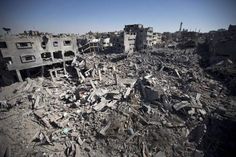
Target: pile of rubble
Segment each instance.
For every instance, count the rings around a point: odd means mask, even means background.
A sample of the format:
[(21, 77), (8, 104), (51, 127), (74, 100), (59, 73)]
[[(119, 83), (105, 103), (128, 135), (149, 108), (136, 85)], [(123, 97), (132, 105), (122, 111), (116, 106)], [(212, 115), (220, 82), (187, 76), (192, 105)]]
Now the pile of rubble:
[[(199, 65), (199, 60), (201, 59), (194, 49), (181, 50), (165, 49), (158, 49), (150, 51), (143, 51), (138, 53), (128, 54), (92, 55), (87, 54), (76, 56), (72, 64), (78, 77), (73, 77), (69, 73), (65, 75), (60, 74), (57, 78), (52, 79), (46, 78), (28, 79), (16, 87), (12, 94), (5, 98), (1, 103), (1, 109), (10, 112), (12, 108), (23, 106), (28, 106), (23, 116), (38, 124), (39, 128), (28, 141), (27, 149), (31, 148), (30, 156), (48, 156), (52, 157), (61, 156), (73, 157), (86, 156), (141, 156), (145, 157), (186, 156), (202, 157), (208, 151), (204, 144), (206, 139), (208, 122), (209, 116), (213, 114), (223, 115), (228, 118), (235, 118), (235, 103), (234, 99), (228, 96), (229, 93), (222, 83), (214, 79), (203, 70)], [(215, 147), (211, 146), (211, 149), (217, 149), (217, 144)], [(7, 121), (8, 117), (0, 119)]]

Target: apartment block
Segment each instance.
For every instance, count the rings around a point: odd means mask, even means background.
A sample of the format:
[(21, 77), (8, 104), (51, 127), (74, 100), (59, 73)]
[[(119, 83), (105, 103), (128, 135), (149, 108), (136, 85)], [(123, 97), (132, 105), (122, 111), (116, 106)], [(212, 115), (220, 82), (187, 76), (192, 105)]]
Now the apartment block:
[(144, 28), (142, 24), (134, 24), (132, 25), (125, 25), (124, 32), (124, 51), (127, 52), (132, 52), (147, 48), (152, 46), (153, 44), (153, 28), (151, 27)]
[(162, 41), (162, 37), (161, 33), (154, 32), (153, 35), (153, 39), (152, 44), (155, 45), (160, 44)]
[(56, 35), (58, 36), (48, 34), (42, 35), (36, 35), (29, 34), (25, 35), (9, 35), (5, 36), (0, 39), (0, 57), (2, 65), (2, 69), (9, 71), (15, 71), (17, 75), (19, 81), (22, 81), (21, 70), (23, 70), (38, 67), (42, 67), (47, 65), (51, 65), (59, 63), (66, 64), (64, 63), (68, 61), (72, 61), (75, 55), (78, 51), (77, 41), (76, 40), (76, 36), (66, 35)]

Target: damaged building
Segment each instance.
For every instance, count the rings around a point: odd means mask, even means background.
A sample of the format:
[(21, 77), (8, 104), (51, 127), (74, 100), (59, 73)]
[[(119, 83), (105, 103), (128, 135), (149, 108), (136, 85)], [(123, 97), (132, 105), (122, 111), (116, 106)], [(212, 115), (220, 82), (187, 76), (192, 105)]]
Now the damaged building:
[(32, 34), (16, 35), (7, 35), (0, 39), (0, 43), (1, 61), (4, 65), (1, 68), (1, 77), (2, 81), (7, 80), (7, 76), (3, 75), (4, 71), (11, 71), (13, 76), (15, 75), (19, 81), (23, 81), (22, 74), (26, 72), (28, 74), (30, 73), (30, 69), (37, 68), (41, 68), (43, 73), (44, 67), (49, 66), (56, 68), (57, 67), (65, 68), (65, 64), (72, 61), (78, 51), (78, 48), (75, 36), (62, 35), (58, 36), (46, 34), (44, 35), (36, 35)]
[(132, 52), (147, 48), (152, 46), (153, 44), (153, 28), (151, 27), (144, 28), (142, 24), (134, 24), (132, 25), (125, 25), (124, 32), (124, 51), (127, 52)]
[(152, 44), (153, 46), (157, 46), (162, 43), (162, 34), (157, 32), (153, 32), (153, 37), (152, 41), (153, 39)]
[(228, 58), (234, 61), (236, 61), (236, 51), (235, 53), (236, 45), (236, 25), (229, 25), (228, 30), (223, 30), (213, 31), (209, 33), (209, 39), (208, 37), (209, 45), (209, 50), (211, 54), (211, 62), (216, 62), (225, 58)]

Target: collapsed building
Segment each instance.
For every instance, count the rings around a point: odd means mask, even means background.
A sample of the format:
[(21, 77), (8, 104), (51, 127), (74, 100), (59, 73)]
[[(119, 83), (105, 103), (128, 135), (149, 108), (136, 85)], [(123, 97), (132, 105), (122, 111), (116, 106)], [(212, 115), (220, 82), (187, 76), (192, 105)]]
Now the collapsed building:
[(124, 32), (124, 51), (127, 52), (131, 52), (138, 51), (142, 49), (150, 48), (151, 47), (159, 42), (160, 42), (161, 37), (160, 34), (156, 33), (153, 33), (153, 27), (150, 27), (144, 28), (142, 24), (135, 24), (131, 25), (125, 25)]
[[(10, 142), (13, 138), (14, 142), (4, 143), (6, 149), (12, 149), (13, 156), (39, 156), (54, 157), (125, 156), (149, 156), (166, 157), (177, 156), (184, 157), (188, 156), (199, 157), (207, 156), (212, 157), (226, 156), (235, 152), (235, 140), (234, 135), (235, 129), (235, 101), (230, 99), (223, 83), (206, 74), (199, 64), (200, 58), (194, 49), (180, 50), (163, 48), (152, 50), (147, 50), (145, 54), (137, 52), (127, 57), (122, 58), (110, 54), (81, 54), (79, 59), (74, 62), (75, 66), (80, 69), (79, 77), (65, 77), (54, 80), (46, 77), (28, 78), (23, 82), (19, 82), (3, 89), (0, 103), (1, 107), (0, 126), (6, 134), (10, 133)], [(120, 59), (113, 60), (112, 57)]]
[(109, 47), (108, 47), (107, 51), (109, 52), (113, 52), (118, 53), (124, 52), (124, 32), (122, 31), (119, 31), (115, 32), (111, 32), (109, 33), (110, 43), (113, 44)]
[(209, 50), (211, 55), (211, 61), (209, 62), (216, 62), (225, 58), (228, 58), (234, 61), (236, 61), (236, 51), (235, 53), (236, 45), (236, 25), (230, 25), (228, 28), (228, 30), (225, 30), (213, 31), (209, 33), (208, 41), (209, 43)]
[[(0, 40), (1, 62), (6, 63), (1, 68), (1, 78), (9, 79), (7, 74), (8, 70), (21, 81), (1, 88), (0, 101), (0, 133), (8, 134), (9, 139), (5, 140), (0, 139), (4, 146), (0, 153), (7, 154), (11, 148), (13, 156), (52, 157), (129, 156), (184, 157), (188, 156), (199, 157), (207, 156), (212, 157), (230, 156), (230, 154), (235, 154), (236, 109), (235, 104), (235, 99), (226, 84), (229, 78), (223, 81), (207, 72), (216, 65), (205, 67), (200, 65), (202, 58), (197, 47), (188, 46), (169, 48), (170, 40), (181, 43), (195, 39), (198, 33), (186, 32), (155, 34), (151, 28), (145, 28), (141, 25), (126, 25), (125, 30), (115, 33), (104, 33), (100, 36), (91, 32), (85, 36), (61, 35), (57, 36), (35, 32), (13, 36), (6, 36)], [(50, 76), (32, 78), (31, 68), (39, 68), (43, 76), (44, 69), (48, 69)], [(206, 49), (202, 52), (211, 57), (219, 54), (208, 51), (218, 52), (213, 43), (210, 49)], [(164, 39), (164, 48), (157, 48), (152, 46), (162, 41)], [(67, 66), (75, 68), (77, 76), (72, 75)], [(220, 61), (217, 65), (228, 69), (225, 62)], [(232, 35), (228, 35), (226, 41), (232, 42)], [(234, 29), (231, 25), (228, 34), (233, 34)], [(129, 53), (115, 54), (113, 50)], [(235, 65), (234, 60), (227, 60), (231, 65)], [(112, 53), (98, 53), (104, 50), (108, 50)], [(209, 37), (205, 41), (211, 41)], [(115, 46), (116, 49), (108, 49)], [(225, 55), (226, 59), (231, 57)], [(24, 79), (23, 75), (29, 78)]]
[(87, 33), (86, 34), (79, 37), (78, 37), (77, 41), (79, 46), (79, 51), (82, 53), (87, 53), (94, 52), (92, 53), (107, 52), (115, 52), (122, 53), (124, 49), (123, 48), (123, 34), (120, 30), (120, 32), (116, 32), (98, 33), (99, 32), (93, 33), (90, 31), (91, 32)]
[[(97, 33), (89, 32), (82, 36), (60, 34), (60, 35), (45, 34), (34, 31), (24, 32), (23, 34), (15, 35), (8, 35), (1, 37), (0, 41), (1, 61), (4, 66), (1, 67), (1, 73), (5, 73), (6, 76), (16, 78), (20, 81), (22, 81), (22, 73), (24, 79), (29, 73), (29, 69), (36, 68), (41, 68), (42, 74), (45, 67), (55, 68), (58, 67), (65, 69), (66, 62), (68, 65), (77, 53), (97, 53), (102, 52), (111, 53), (118, 53), (139, 51), (144, 49), (157, 47), (182, 48), (195, 48), (201, 40), (209, 45), (209, 51), (211, 58), (211, 62), (217, 58), (226, 56), (233, 60), (236, 58), (234, 53), (235, 45), (235, 26), (230, 25), (228, 30), (212, 31), (208, 34), (204, 33), (189, 31), (185, 29), (182, 29), (182, 23), (180, 24), (180, 30), (174, 33), (166, 32), (162, 33), (153, 32), (153, 28), (151, 27), (144, 28), (142, 24), (125, 25), (124, 30), (120, 31), (103, 33)], [(1, 74), (1, 80), (6, 82), (10, 80)], [(55, 75), (54, 71), (51, 75)]]
[(10, 84), (16, 81), (14, 80), (22, 81), (26, 78), (31, 76), (34, 71), (41, 72), (41, 75), (44, 75), (45, 69), (49, 70), (51, 77), (55, 76), (55, 75), (62, 70), (65, 75), (66, 73), (66, 64), (70, 65), (75, 56), (79, 53), (81, 54), (86, 53), (96, 53), (108, 51), (109, 52), (117, 52), (121, 53), (124, 49), (123, 42), (123, 32), (114, 33), (110, 33), (106, 36), (103, 36), (97, 39), (94, 34), (90, 32), (82, 36), (62, 34), (56, 35), (45, 33), (41, 33), (37, 31), (25, 31), (24, 33), (16, 35), (10, 35), (8, 34), (0, 38), (0, 61), (2, 65), (0, 69), (1, 72), (0, 79), (1, 84)]
[(101, 48), (101, 46), (97, 40), (92, 40), (94, 41), (90, 41), (80, 47), (79, 46), (79, 51), (82, 53), (92, 53), (90, 52), (96, 53), (100, 52)]
[(162, 34), (161, 33), (153, 32), (153, 39), (152, 44), (153, 46), (157, 46), (158, 44), (162, 43)]
[(164, 32), (162, 35), (162, 39), (165, 47), (174, 48), (178, 47), (179, 48), (191, 48), (196, 47), (198, 42), (199, 42), (199, 34), (200, 33), (191, 31), (185, 30), (181, 31), (179, 31), (172, 33), (168, 32)]

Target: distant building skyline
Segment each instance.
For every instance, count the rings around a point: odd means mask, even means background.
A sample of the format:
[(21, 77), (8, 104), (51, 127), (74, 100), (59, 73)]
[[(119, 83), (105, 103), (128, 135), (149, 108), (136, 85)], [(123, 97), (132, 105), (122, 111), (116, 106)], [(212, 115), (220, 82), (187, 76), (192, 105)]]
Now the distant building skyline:
[[(90, 31), (95, 32), (107, 32), (123, 30), (124, 26), (128, 24), (144, 24), (142, 25), (153, 27), (155, 32), (174, 32), (179, 30), (180, 23), (183, 22), (183, 28), (188, 30), (206, 32), (219, 29), (227, 29), (230, 24), (236, 24), (236, 1), (232, 0), (197, 0), (146, 0), (147, 1), (139, 0), (101, 0), (97, 1), (75, 0), (43, 0), (39, 1), (33, 0), (23, 0), (19, 1), (15, 0), (9, 0), (1, 3), (0, 10), (0, 27), (8, 27), (12, 29), (12, 34), (21, 33), (26, 30), (37, 30), (41, 32), (58, 33), (76, 33), (83, 34)], [(1, 28), (0, 34), (4, 33)]]

